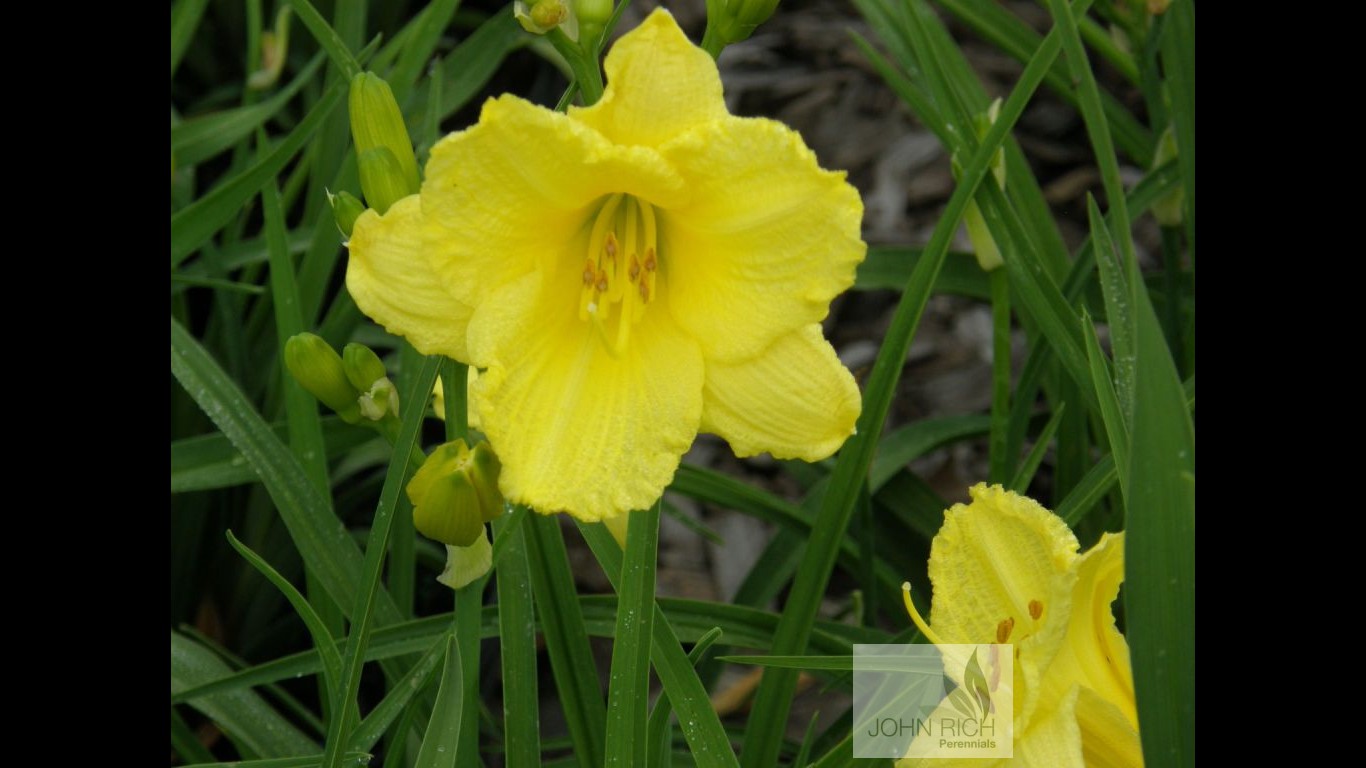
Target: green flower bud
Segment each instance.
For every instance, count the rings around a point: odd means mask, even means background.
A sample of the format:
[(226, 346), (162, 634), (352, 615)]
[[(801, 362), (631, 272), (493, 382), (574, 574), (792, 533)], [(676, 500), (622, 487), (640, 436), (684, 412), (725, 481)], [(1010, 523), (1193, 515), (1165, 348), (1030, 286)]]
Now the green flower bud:
[(472, 544), (466, 547), (446, 545), (447, 561), (444, 571), (437, 577), (437, 581), (453, 589), (460, 589), (486, 574), (492, 567), (492, 547), (486, 532), (476, 538)]
[[(403, 191), (390, 201), (415, 193), (419, 190), (418, 170), (411, 142), (401, 113), (388, 83), (369, 71), (355, 76), (350, 84), (349, 101), (350, 122), (358, 159), (363, 159), (366, 152), (378, 148), (386, 148), (392, 155), (396, 165), (396, 178), (391, 185)], [(362, 184), (371, 207), (380, 208), (371, 197), (370, 191)], [(387, 204), (380, 212), (387, 210)]]
[(290, 338), (285, 344), (284, 357), (286, 367), (304, 389), (337, 413), (349, 423), (356, 423), (362, 418), (357, 400), (360, 393), (348, 380), (340, 356), (319, 336), (309, 333), (301, 333)]
[[(1184, 187), (1178, 187), (1152, 204), (1152, 211), (1159, 224), (1164, 227), (1179, 227), (1183, 220), (1184, 196)], [(1159, 138), (1151, 168), (1156, 169), (1177, 158), (1178, 149), (1172, 125), (1170, 123)]]
[(337, 225), (344, 238), (350, 239), (355, 222), (366, 209), (365, 205), (357, 198), (348, 192), (342, 191), (336, 194), (328, 193), (328, 199), (333, 211)]
[[(1003, 259), (999, 248), (991, 234), (980, 208), (975, 199), (969, 201), (964, 212), (963, 221), (979, 265), (985, 271), (989, 272), (1003, 266)], [(974, 117), (974, 132), (979, 140), (984, 138), (999, 115), (1002, 101), (1000, 97), (992, 102), (988, 109)], [(1003, 191), (1006, 184), (1006, 169), (1004, 149), (999, 147), (992, 157), (991, 167), (992, 176)], [(955, 156), (951, 161), (951, 168), (955, 179), (961, 177), (962, 169), (959, 159)]]
[(503, 499), (496, 486), (499, 463), (486, 443), (480, 443), (472, 452), (462, 439), (439, 446), (427, 459), (409, 482), (406, 491), (414, 506), (414, 525), (424, 536), (458, 547), (468, 547), (483, 534), (483, 524), (503, 513)]
[(345, 346), (342, 353), (343, 366), (347, 377), (351, 384), (359, 391), (367, 391), (379, 380), (387, 376), (387, 371), (383, 363), (375, 352), (365, 345), (353, 342)]
[(388, 147), (374, 147), (359, 154), (359, 167), (362, 189), (366, 200), (372, 208), (382, 215), (397, 201), (415, 192), (409, 190), (398, 162)]
[(514, 0), (514, 16), (525, 30), (533, 34), (542, 35), (557, 27), (561, 28), (563, 32), (572, 39), (578, 39), (578, 19), (575, 13), (564, 0)]
[(779, 0), (711, 0), (708, 4), (708, 25), (714, 28), (716, 35), (727, 45), (748, 39), (757, 27), (771, 17), (776, 9)]

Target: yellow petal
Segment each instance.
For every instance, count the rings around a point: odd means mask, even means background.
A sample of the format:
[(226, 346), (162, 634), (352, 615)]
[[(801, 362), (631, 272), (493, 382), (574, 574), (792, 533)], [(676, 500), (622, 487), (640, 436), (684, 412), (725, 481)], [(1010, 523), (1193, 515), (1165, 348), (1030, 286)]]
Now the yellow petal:
[(823, 335), (819, 324), (812, 324), (781, 338), (757, 357), (737, 364), (708, 363), (703, 398), (702, 429), (724, 437), (738, 456), (751, 456), (768, 450), (777, 458), (798, 458), (811, 462), (830, 456), (852, 433), (861, 407), (860, 390)]
[[(1016, 645), (1016, 712), (1022, 728), (1029, 725), (1037, 708), (1051, 709), (1057, 702), (1039, 699), (1046, 671), (1063, 644), (1070, 616), (1078, 543), (1063, 520), (1030, 499), (995, 485), (978, 484), (970, 489), (972, 503), (956, 505), (946, 512), (944, 525), (933, 541), (928, 571), (934, 588), (930, 625), (944, 643), (1007, 642)], [(1002, 636), (1003, 622), (1008, 623), (1009, 630)]]
[[(611, 193), (630, 193), (658, 205), (682, 203), (682, 181), (652, 148), (614, 146), (598, 132), (570, 118), (509, 95), (486, 101), (477, 125), (442, 139), (432, 150), (421, 194), (423, 214), (445, 232), (438, 250), (433, 251), (433, 265), (450, 293), (475, 308), (496, 289), (524, 274), (554, 268), (553, 260), (563, 255), (564, 244), (591, 223), (592, 204)], [(571, 260), (576, 268), (582, 265), (582, 251)]]
[(856, 190), (845, 181), (845, 173), (821, 170), (815, 156), (793, 130), (771, 120), (732, 118), (692, 129), (660, 150), (686, 180), (691, 195), (688, 204), (664, 207), (660, 214), (661, 290), (669, 292), (678, 323), (697, 339), (709, 361), (737, 362), (757, 354), (783, 336), (825, 318), (831, 299), (851, 285), (867, 249), (860, 237), (862, 203)]
[(616, 42), (605, 59), (606, 87), (601, 99), (589, 108), (570, 108), (571, 117), (595, 128), (614, 142), (629, 145), (658, 146), (691, 127), (727, 116), (718, 69), (710, 55), (692, 44), (680, 29), (670, 13), (658, 8), (640, 25)]
[(1076, 715), (1078, 692), (1075, 688), (1058, 703), (1056, 707), (1035, 717), (1028, 727), (1022, 732), (1017, 731), (1013, 757), (1009, 764), (1013, 766), (1027, 766), (1031, 768), (1087, 768), (1091, 765), (1084, 760), (1081, 734)]
[(542, 513), (566, 511), (588, 523), (645, 507), (658, 499), (695, 436), (700, 418), (703, 364), (695, 344), (675, 327), (666, 308), (653, 302), (633, 329), (630, 343), (619, 357), (611, 357), (601, 337), (588, 322), (577, 319), (577, 304), (559, 288), (574, 276), (576, 265), (545, 278), (532, 274), (496, 293), (477, 312), (470, 329), (474, 356), (490, 361), (473, 388), (484, 432), (504, 465), (499, 484), (508, 501), (525, 504)]
[(1134, 725), (1119, 708), (1089, 689), (1079, 688), (1076, 710), (1076, 716), (1081, 735), (1082, 748), (1087, 768), (1137, 768), (1143, 765), (1142, 751), (1139, 735)]
[(1117, 597), (1124, 573), (1123, 553), (1124, 539), (1121, 533), (1104, 535), (1096, 545), (1079, 559), (1077, 566), (1078, 577), (1073, 592), (1073, 608), (1064, 645), (1048, 672), (1047, 687), (1062, 690), (1077, 684), (1094, 691), (1101, 699), (1115, 705), (1133, 729), (1138, 725), (1129, 652), (1126, 640), (1117, 630), (1111, 605)]
[(384, 216), (368, 209), (357, 219), (348, 246), (350, 253), (346, 277), (347, 288), (361, 310), (393, 333), (405, 337), (422, 354), (442, 354), (455, 358), (466, 357), (465, 335), (471, 312), (470, 306), (454, 297), (441, 285), (428, 260), (432, 230), (423, 219), (418, 196), (412, 195), (397, 201)]

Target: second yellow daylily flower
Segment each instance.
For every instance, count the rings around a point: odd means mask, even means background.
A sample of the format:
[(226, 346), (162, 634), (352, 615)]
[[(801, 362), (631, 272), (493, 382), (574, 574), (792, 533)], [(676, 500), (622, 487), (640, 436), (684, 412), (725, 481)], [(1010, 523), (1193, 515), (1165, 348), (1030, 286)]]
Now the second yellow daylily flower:
[(566, 511), (585, 521), (607, 519), (656, 502), (699, 430), (720, 434), (741, 457), (768, 451), (781, 458), (816, 460), (832, 454), (852, 432), (861, 404), (857, 386), (820, 330), (831, 300), (850, 285), (867, 248), (860, 237), (862, 202), (843, 174), (822, 170), (797, 133), (772, 120), (735, 117), (727, 112), (717, 68), (709, 55), (690, 43), (668, 13), (659, 9), (616, 44), (604, 62), (608, 83), (599, 103), (560, 114), (508, 95), (485, 102), (478, 125), (446, 137), (433, 148), (420, 194), (400, 199), (383, 215), (369, 210), (355, 222), (346, 285), (362, 310), (425, 354), (446, 354), (480, 369), (470, 394), (484, 432), (503, 464), (500, 485), (507, 499), (545, 513)]
[[(1011, 642), (1016, 650), (1014, 682), (1014, 757), (1008, 761), (970, 761), (973, 766), (1000, 764), (1062, 768), (1143, 766), (1127, 642), (1116, 628), (1111, 608), (1123, 579), (1123, 534), (1106, 534), (1088, 552), (1078, 555), (1079, 543), (1062, 519), (1032, 500), (997, 486), (977, 485), (969, 490), (973, 502), (948, 509), (943, 526), (933, 541), (928, 572), (934, 588), (930, 625), (926, 625), (906, 593), (907, 609), (926, 637), (937, 644)], [(908, 758), (898, 762), (898, 767), (950, 768), (965, 761)]]

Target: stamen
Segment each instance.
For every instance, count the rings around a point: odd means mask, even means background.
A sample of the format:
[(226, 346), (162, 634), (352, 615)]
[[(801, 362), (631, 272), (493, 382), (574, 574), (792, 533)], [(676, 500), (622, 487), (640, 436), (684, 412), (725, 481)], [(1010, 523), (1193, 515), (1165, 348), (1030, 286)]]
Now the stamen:
[(1043, 612), (1043, 605), (1041, 601), (1037, 599), (1032, 599), (1028, 605), (1028, 610), (1032, 619), (1037, 620), (1040, 618)]
[(629, 272), (629, 277), (631, 282), (636, 282), (641, 272), (641, 266), (639, 258), (633, 254), (631, 261)]
[(606, 293), (609, 288), (608, 275), (605, 269), (599, 269), (597, 276), (596, 282), (594, 287), (598, 293)]
[(915, 606), (910, 596), (911, 586), (909, 582), (904, 582), (902, 586), (903, 597), (903, 601), (912, 621), (926, 638), (932, 643), (936, 645), (946, 645), (930, 628), (921, 616)]
[(1006, 643), (1009, 638), (1015, 622), (1014, 617), (1007, 617), (998, 624), (996, 635), (996, 643), (1001, 644)]
[(583, 285), (590, 287), (594, 284), (596, 275), (596, 267), (591, 259), (585, 262), (583, 274)]

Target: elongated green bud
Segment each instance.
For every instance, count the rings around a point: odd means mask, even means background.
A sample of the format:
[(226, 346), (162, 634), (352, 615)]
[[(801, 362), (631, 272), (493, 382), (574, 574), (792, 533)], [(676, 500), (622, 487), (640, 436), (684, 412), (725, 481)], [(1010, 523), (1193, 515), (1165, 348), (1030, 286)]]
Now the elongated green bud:
[(406, 490), (414, 506), (414, 525), (423, 535), (455, 547), (469, 547), (483, 532), (483, 525), (503, 512), (503, 499), (497, 487), (498, 461), (488, 444), (482, 442), (470, 451), (462, 439), (439, 446), (427, 459), (410, 481)]
[(344, 238), (350, 239), (355, 222), (367, 207), (358, 198), (346, 191), (342, 191), (335, 194), (328, 192), (328, 199), (334, 214), (334, 218), (338, 227)]
[(388, 147), (374, 147), (359, 154), (359, 167), (362, 189), (366, 200), (372, 208), (382, 215), (397, 201), (415, 192), (409, 190), (398, 162)]
[[(991, 234), (980, 208), (975, 199), (969, 201), (964, 211), (963, 222), (980, 268), (989, 272), (1003, 266), (1003, 259), (999, 248)], [(985, 112), (977, 114), (974, 119), (974, 132), (979, 140), (984, 138), (999, 115), (1002, 99), (995, 99)], [(993, 154), (990, 168), (993, 178), (1001, 189), (1005, 189), (1007, 173), (1003, 148), (998, 148)], [(951, 160), (951, 168), (955, 178), (960, 177), (962, 169), (957, 157)]]
[[(391, 185), (402, 192), (393, 201), (419, 190), (419, 181), (417, 165), (411, 142), (401, 113), (389, 85), (381, 78), (369, 71), (355, 76), (351, 82), (349, 96), (349, 110), (352, 133), (359, 160), (369, 151), (383, 146), (391, 153), (396, 164), (397, 178)], [(371, 198), (369, 189), (365, 188), (366, 197), (373, 207), (380, 209)]]
[(357, 399), (360, 393), (348, 380), (340, 357), (332, 347), (319, 336), (309, 333), (301, 333), (290, 338), (285, 344), (284, 357), (286, 367), (303, 388), (338, 414), (350, 424), (360, 422), (361, 414)]
[(714, 29), (713, 34), (718, 37), (727, 45), (748, 39), (759, 25), (768, 20), (776, 10), (779, 0), (712, 0), (708, 5), (708, 26)]

